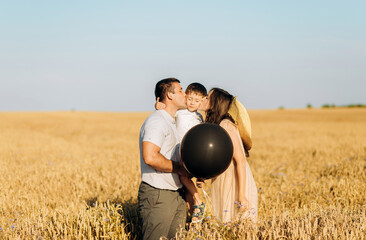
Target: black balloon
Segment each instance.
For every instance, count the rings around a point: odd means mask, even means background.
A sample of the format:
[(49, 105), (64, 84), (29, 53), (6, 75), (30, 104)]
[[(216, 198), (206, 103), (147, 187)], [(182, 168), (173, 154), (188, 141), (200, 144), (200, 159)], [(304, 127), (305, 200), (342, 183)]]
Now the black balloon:
[(191, 175), (197, 178), (209, 179), (219, 175), (227, 169), (232, 159), (233, 153), (233, 145), (229, 134), (220, 126), (216, 124), (206, 123), (202, 123), (190, 129), (183, 138), (181, 144), (181, 156), (184, 166)]

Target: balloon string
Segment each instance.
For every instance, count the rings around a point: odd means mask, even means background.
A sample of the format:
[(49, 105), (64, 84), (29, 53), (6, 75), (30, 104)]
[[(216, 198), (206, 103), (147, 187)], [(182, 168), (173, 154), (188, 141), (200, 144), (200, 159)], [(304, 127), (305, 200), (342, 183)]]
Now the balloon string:
[(207, 207), (208, 206), (210, 211), (213, 216), (215, 216), (215, 215), (211, 206), (212, 206), (212, 203), (210, 198), (206, 191), (205, 192), (204, 188), (202, 188), (203, 193), (207, 203)]

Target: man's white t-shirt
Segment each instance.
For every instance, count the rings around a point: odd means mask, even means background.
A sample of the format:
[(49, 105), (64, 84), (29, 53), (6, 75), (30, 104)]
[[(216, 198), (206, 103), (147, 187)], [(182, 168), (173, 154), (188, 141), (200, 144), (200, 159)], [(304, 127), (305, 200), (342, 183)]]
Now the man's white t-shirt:
[(179, 140), (181, 141), (185, 134), (193, 127), (203, 122), (203, 120), (202, 115), (197, 112), (198, 111), (192, 112), (191, 112), (187, 109), (183, 109), (185, 110), (179, 110), (177, 111), (175, 116), (176, 120), (176, 124)]
[(140, 130), (139, 142), (140, 152), (141, 174), (142, 181), (156, 188), (172, 190), (176, 190), (182, 187), (182, 185), (179, 179), (179, 175), (175, 173), (167, 173), (158, 171), (147, 165), (144, 161), (142, 153), (142, 143), (145, 141), (150, 142), (161, 148), (160, 153), (165, 157), (173, 161), (179, 162), (180, 158), (179, 153), (180, 140), (178, 137), (176, 127), (175, 120), (169, 113), (164, 110), (157, 110), (146, 119)]

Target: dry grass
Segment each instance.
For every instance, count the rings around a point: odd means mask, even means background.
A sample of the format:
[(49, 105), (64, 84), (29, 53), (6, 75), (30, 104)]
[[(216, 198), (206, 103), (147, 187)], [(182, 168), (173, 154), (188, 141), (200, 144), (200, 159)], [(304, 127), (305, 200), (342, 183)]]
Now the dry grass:
[[(0, 239), (135, 239), (140, 237), (136, 212), (137, 192), (140, 179), (139, 166), (138, 135), (140, 126), (149, 113), (99, 113), (77, 112), (51, 112), (47, 113), (0, 113)], [(366, 239), (366, 109), (308, 109), (297, 110), (249, 111), (252, 121), (254, 144), (249, 162), (259, 190), (259, 222), (256, 226), (245, 222), (239, 222), (222, 225), (209, 218), (200, 225), (179, 232), (179, 239), (258, 239)]]

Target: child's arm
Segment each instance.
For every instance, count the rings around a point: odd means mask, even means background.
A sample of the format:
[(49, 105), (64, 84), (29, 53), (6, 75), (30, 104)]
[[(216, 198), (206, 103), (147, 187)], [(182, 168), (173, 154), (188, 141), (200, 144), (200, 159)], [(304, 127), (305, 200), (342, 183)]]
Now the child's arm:
[(161, 98), (158, 97), (155, 104), (155, 108), (156, 110), (160, 110), (165, 108), (165, 104), (161, 102), (159, 102), (159, 99)]

